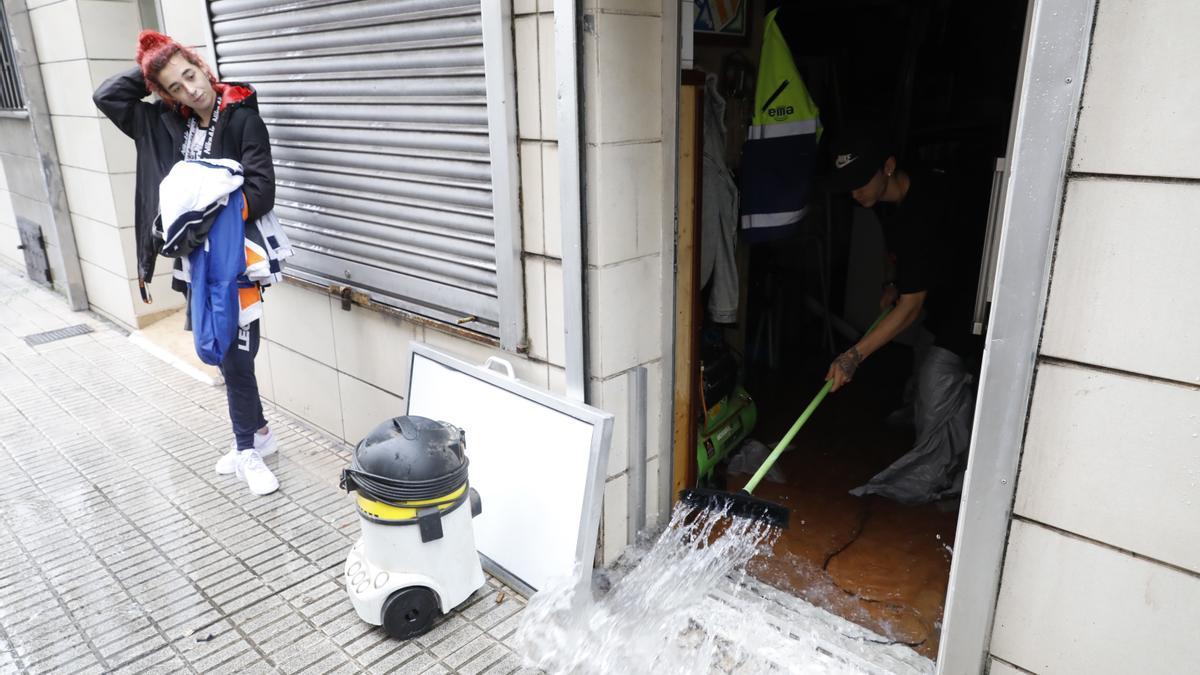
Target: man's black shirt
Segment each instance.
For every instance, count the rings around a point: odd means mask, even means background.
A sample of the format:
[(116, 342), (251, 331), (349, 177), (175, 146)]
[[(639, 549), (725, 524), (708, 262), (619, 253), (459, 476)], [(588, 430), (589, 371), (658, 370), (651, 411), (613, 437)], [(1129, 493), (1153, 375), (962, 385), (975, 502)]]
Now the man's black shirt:
[(926, 327), (935, 335), (935, 343), (958, 354), (970, 363), (977, 359), (982, 350), (982, 340), (971, 332), (972, 320), (986, 218), (986, 202), (981, 213), (978, 190), (956, 187), (943, 172), (918, 170), (909, 173), (910, 184), (904, 199), (898, 203), (881, 203), (874, 208), (882, 223), (888, 250), (895, 258), (897, 287), (901, 295), (925, 291)]

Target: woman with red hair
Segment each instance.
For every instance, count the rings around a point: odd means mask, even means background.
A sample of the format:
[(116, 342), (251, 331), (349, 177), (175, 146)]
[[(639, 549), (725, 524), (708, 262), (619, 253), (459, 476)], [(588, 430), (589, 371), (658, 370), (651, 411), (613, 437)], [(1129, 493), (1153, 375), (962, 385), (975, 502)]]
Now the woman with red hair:
[[(220, 159), (240, 162), (243, 174), (244, 218), (249, 224), (273, 210), (275, 189), (273, 165), (267, 129), (258, 112), (256, 93), (248, 84), (218, 82), (206, 62), (192, 50), (161, 33), (148, 30), (139, 35), (136, 59), (138, 66), (105, 81), (92, 96), (96, 105), (119, 129), (134, 140), (137, 152), (135, 221), (139, 282), (144, 302), (151, 301), (146, 285), (152, 281), (157, 256), (163, 243), (153, 235), (153, 223), (159, 212), (159, 185), (175, 165), (182, 160)], [(216, 463), (218, 474), (236, 474), (256, 494), (268, 494), (278, 488), (278, 480), (261, 459), (277, 450), (277, 443), (264, 418), (254, 370), (254, 358), (259, 348), (259, 323), (256, 319), (240, 331), (219, 365), (226, 384), (229, 413), (235, 438), (231, 448)], [(158, 96), (155, 102), (144, 101), (152, 92)]]

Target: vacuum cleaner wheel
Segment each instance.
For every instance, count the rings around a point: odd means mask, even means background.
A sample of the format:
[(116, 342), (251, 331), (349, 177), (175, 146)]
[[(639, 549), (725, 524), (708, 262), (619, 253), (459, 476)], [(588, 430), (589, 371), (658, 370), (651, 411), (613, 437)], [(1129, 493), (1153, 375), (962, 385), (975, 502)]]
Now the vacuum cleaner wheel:
[(391, 637), (399, 639), (408, 639), (424, 634), (432, 628), (434, 622), (441, 613), (437, 596), (430, 588), (416, 586), (401, 589), (391, 594), (384, 603), (382, 609), (383, 628)]

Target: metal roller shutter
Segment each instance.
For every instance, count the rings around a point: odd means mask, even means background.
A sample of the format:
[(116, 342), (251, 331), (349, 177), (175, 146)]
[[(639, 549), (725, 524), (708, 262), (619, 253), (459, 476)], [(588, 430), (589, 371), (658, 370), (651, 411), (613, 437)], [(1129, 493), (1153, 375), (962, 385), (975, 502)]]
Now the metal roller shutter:
[(288, 265), (289, 274), (320, 283), (347, 285), (367, 290), (377, 301), (494, 336), (500, 333), (496, 227), (493, 216), (492, 172), (480, 0), (309, 0), (281, 3), (277, 0), (215, 0), (209, 4), (218, 68), (222, 81), (249, 82), (258, 90), (260, 109), (271, 135), (277, 180), (276, 212), (298, 252)]

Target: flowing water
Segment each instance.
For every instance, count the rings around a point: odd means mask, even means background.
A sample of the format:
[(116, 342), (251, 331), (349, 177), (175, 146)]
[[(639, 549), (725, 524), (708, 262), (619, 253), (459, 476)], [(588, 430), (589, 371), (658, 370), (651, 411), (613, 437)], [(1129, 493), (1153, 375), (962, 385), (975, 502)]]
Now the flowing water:
[(679, 504), (663, 534), (651, 545), (630, 552), (624, 573), (617, 571), (607, 592), (598, 593), (572, 579), (537, 593), (526, 608), (517, 635), (518, 646), (530, 665), (546, 672), (586, 675), (616, 673), (735, 673), (780, 672), (815, 674), (851, 672), (810, 649), (811, 663), (795, 660), (795, 639), (787, 653), (770, 653), (783, 637), (767, 628), (768, 619), (762, 606), (751, 603), (734, 607), (714, 601), (710, 596), (716, 590), (736, 594), (752, 557), (769, 550), (780, 531), (749, 519), (730, 518), (720, 510), (697, 510)]

